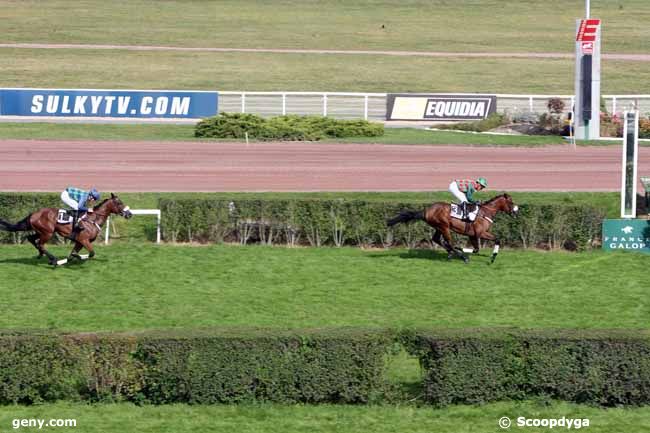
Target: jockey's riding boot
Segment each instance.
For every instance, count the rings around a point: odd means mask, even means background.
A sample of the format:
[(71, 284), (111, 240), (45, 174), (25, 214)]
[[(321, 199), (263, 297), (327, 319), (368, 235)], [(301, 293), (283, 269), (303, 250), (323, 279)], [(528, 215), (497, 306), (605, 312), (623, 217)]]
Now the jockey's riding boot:
[(83, 230), (84, 230), (84, 228), (81, 224), (81, 217), (78, 215), (82, 212), (78, 210), (77, 213), (77, 223), (75, 229), (79, 232)]

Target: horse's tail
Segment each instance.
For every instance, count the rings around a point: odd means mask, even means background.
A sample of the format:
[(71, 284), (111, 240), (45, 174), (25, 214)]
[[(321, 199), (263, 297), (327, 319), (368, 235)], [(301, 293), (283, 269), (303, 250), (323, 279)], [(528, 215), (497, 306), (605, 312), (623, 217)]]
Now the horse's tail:
[(1, 219), (0, 220), (0, 230), (12, 232), (27, 231), (32, 229), (31, 225), (29, 219), (30, 221), (31, 214), (27, 216), (27, 217), (15, 224), (10, 223)]
[(387, 221), (387, 225), (390, 227), (395, 225), (399, 223), (403, 223), (420, 220), (424, 220), (424, 211), (418, 211), (402, 210), (400, 214), (393, 218)]

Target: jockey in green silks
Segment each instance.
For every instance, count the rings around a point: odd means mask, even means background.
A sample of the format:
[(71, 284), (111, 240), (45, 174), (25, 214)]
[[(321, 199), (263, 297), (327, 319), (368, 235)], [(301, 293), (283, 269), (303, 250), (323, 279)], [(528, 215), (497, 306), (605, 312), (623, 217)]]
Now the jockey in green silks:
[(451, 182), (449, 186), (449, 190), (459, 202), (460, 204), (463, 215), (463, 219), (467, 218), (467, 202), (474, 204), (476, 201), (473, 196), (474, 193), (482, 190), (487, 187), (487, 181), (484, 177), (480, 177), (476, 180), (466, 179), (457, 179)]

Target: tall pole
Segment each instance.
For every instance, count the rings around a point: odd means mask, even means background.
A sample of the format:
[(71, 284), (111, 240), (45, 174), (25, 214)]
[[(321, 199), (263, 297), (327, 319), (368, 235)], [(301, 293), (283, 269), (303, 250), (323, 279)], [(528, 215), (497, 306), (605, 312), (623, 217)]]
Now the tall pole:
[(586, 19), (590, 18), (590, 0), (585, 0), (585, 7), (586, 13), (585, 17)]

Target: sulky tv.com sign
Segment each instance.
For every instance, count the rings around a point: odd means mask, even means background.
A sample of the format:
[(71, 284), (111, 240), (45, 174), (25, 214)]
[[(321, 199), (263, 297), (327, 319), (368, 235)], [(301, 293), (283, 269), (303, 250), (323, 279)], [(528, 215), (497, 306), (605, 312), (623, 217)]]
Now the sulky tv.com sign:
[(0, 115), (7, 116), (94, 117), (143, 118), (202, 118), (216, 115), (218, 106), (218, 92), (188, 91), (73, 90), (43, 89), (0, 89)]
[(434, 121), (456, 121), (481, 120), (496, 112), (496, 95), (457, 95), (435, 94), (389, 94), (387, 98), (387, 120), (402, 120), (409, 121), (413, 120)]

